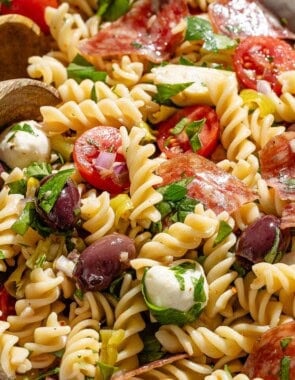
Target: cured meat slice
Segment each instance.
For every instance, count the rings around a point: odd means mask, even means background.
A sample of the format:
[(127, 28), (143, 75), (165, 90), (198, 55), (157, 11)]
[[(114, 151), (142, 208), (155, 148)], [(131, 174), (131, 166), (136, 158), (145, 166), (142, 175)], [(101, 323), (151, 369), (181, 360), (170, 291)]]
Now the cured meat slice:
[(295, 227), (295, 202), (289, 202), (284, 208), (282, 212), (281, 222), (280, 227), (283, 229), (294, 227)]
[[(265, 332), (255, 346), (253, 351), (249, 356), (244, 367), (244, 372), (252, 379), (257, 378), (263, 378), (264, 380), (293, 379), (295, 378), (295, 322), (291, 322), (282, 324)], [(283, 376), (284, 373), (287, 376)]]
[(210, 4), (208, 8), (209, 17), (216, 31), (222, 34), (237, 38), (249, 36), (270, 36), (285, 39), (295, 39), (295, 34), (283, 27), (279, 19), (270, 11), (257, 1), (251, 0), (218, 0)]
[(266, 180), (267, 184), (277, 190), (281, 199), (286, 200), (295, 201), (295, 131), (289, 131), (274, 137), (269, 141), (259, 153), (261, 172), (262, 177)]
[(169, 58), (177, 45), (183, 38), (182, 33), (173, 33), (173, 29), (184, 17), (188, 15), (188, 9), (185, 0), (166, 0), (162, 1), (138, 0), (128, 13), (108, 26), (101, 29), (94, 37), (81, 41), (78, 47), (81, 54), (88, 60), (99, 67), (102, 58), (116, 58), (125, 54), (148, 60), (155, 63), (159, 63)]
[(238, 179), (219, 168), (215, 163), (205, 158), (194, 153), (185, 153), (177, 156), (166, 161), (159, 166), (157, 172), (163, 179), (161, 186), (170, 184), (185, 178), (192, 178), (187, 187), (187, 196), (198, 200), (204, 204), (206, 208), (210, 208), (217, 214), (223, 211), (230, 213), (234, 212), (243, 204), (255, 200), (257, 197), (254, 192)]

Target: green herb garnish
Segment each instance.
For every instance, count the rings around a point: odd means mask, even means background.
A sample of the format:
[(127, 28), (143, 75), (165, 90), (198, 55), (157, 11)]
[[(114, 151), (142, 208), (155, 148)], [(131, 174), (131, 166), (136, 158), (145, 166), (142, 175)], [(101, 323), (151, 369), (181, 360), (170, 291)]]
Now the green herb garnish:
[(196, 40), (203, 40), (204, 42), (203, 48), (209, 51), (217, 52), (220, 50), (224, 50), (232, 48), (236, 46), (237, 42), (224, 35), (216, 34), (214, 33), (210, 22), (202, 18), (194, 16), (187, 17), (187, 28), (185, 36), (185, 40), (191, 41)]
[(97, 13), (100, 17), (101, 16), (104, 21), (114, 21), (121, 17), (122, 16), (127, 13), (131, 6), (131, 1), (129, 0), (100, 0), (99, 3), (99, 7)]
[(40, 207), (47, 213), (49, 213), (53, 207), (55, 203), (66, 183), (68, 179), (73, 173), (75, 169), (67, 169), (59, 172), (54, 175), (50, 178), (39, 188), (38, 195), (38, 199)]
[(290, 371), (290, 366), (291, 360), (289, 356), (285, 356), (281, 359), (280, 366), (280, 373), (279, 371), (280, 380), (288, 380), (290, 379), (289, 375)]
[(217, 235), (214, 241), (214, 245), (212, 246), (215, 246), (222, 242), (227, 236), (229, 236), (232, 231), (232, 227), (226, 222), (222, 220), (221, 219), (219, 226), (218, 234)]
[(106, 72), (101, 71), (97, 71), (97, 69), (80, 55), (78, 53), (74, 59), (69, 65), (67, 68), (68, 77), (76, 80), (79, 84), (82, 80), (86, 79), (90, 79), (95, 82), (98, 81), (105, 81), (107, 74)]
[(34, 162), (28, 166), (25, 170), (25, 173), (27, 177), (33, 177), (39, 179), (41, 179), (48, 175), (50, 175), (52, 171), (51, 165), (47, 163), (42, 163)]
[(169, 84), (158, 84), (156, 85), (157, 89), (157, 93), (153, 98), (157, 103), (165, 105), (171, 105), (172, 103), (171, 98), (184, 90), (193, 84), (193, 82), (185, 82), (187, 83)]

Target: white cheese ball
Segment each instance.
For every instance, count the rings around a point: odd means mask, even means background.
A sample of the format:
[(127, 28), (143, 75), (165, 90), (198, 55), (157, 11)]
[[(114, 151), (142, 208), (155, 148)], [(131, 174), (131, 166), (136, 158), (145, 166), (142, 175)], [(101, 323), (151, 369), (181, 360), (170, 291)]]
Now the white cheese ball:
[[(197, 263), (195, 263), (195, 270), (191, 269), (186, 270), (182, 275), (184, 288), (183, 291), (180, 287), (180, 284), (171, 267), (157, 266), (151, 267), (147, 272), (145, 276), (145, 286), (149, 300), (155, 305), (164, 308), (171, 308), (186, 312), (195, 304), (194, 295), (194, 281), (198, 280), (202, 275), (204, 278), (204, 272), (201, 266)], [(206, 300), (203, 306), (207, 303), (208, 297), (208, 285), (206, 279), (205, 279), (203, 288), (206, 295)]]
[(47, 136), (40, 128), (40, 124), (32, 120), (24, 121), (15, 124), (6, 129), (0, 136), (0, 159), (11, 168), (19, 167), (20, 168), (24, 168), (35, 162), (49, 162), (50, 154), (50, 142)]

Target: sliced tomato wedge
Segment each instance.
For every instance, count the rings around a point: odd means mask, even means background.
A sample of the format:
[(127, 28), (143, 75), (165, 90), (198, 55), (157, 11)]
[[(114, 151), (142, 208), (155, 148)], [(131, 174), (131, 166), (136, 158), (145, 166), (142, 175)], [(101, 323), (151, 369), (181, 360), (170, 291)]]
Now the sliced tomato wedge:
[(124, 156), (117, 151), (122, 145), (121, 135), (117, 128), (106, 126), (99, 126), (88, 130), (81, 135), (75, 142), (73, 153), (73, 158), (76, 166), (82, 177), (91, 185), (98, 189), (110, 192), (112, 195), (117, 194), (129, 188), (130, 184), (128, 171)]
[(15, 313), (15, 300), (7, 291), (4, 286), (0, 286), (0, 320), (4, 320), (6, 321), (8, 316), (10, 315), (14, 315)]
[(165, 153), (168, 158), (171, 158), (180, 153), (187, 152), (194, 152), (205, 157), (210, 156), (216, 147), (220, 133), (220, 126), (217, 114), (214, 109), (206, 105), (198, 105), (196, 106), (190, 106), (183, 108), (178, 111), (168, 119), (158, 124), (158, 132), (157, 143), (160, 150)]
[(279, 95), (281, 94), (281, 89), (282, 87), (277, 78), (282, 72), (295, 69), (295, 50), (286, 42), (277, 38), (260, 36), (253, 36), (246, 38), (240, 42), (235, 51), (233, 59), (233, 65), (239, 80), (244, 87), (257, 90), (257, 81), (262, 80), (269, 82), (272, 89)]
[(45, 8), (48, 6), (54, 7), (54, 8), (58, 7), (58, 0), (10, 0), (2, 3), (0, 0), (1, 5), (0, 6), (0, 14), (19, 14), (27, 17), (31, 19), (38, 24), (41, 29), (45, 34), (49, 33), (49, 29), (45, 21), (45, 17), (44, 16), (45, 12)]

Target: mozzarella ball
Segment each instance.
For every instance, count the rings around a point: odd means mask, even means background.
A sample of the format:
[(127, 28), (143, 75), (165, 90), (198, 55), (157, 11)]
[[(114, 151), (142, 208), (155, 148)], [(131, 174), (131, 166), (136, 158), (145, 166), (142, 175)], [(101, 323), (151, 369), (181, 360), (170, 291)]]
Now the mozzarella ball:
[(15, 124), (6, 129), (0, 136), (0, 159), (11, 168), (17, 167), (24, 168), (35, 162), (49, 162), (50, 156), (50, 142), (47, 136), (41, 129), (39, 124), (31, 119), (27, 121), (23, 121)]

